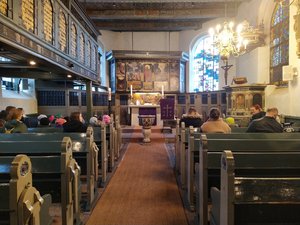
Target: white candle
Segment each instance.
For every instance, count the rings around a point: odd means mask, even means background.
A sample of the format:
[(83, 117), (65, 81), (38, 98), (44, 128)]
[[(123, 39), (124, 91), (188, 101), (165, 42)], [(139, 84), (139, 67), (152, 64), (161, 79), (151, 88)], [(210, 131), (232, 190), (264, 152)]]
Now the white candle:
[(111, 88), (108, 88), (108, 101), (111, 101)]
[(162, 85), (161, 89), (162, 87), (162, 97), (164, 97), (164, 86)]
[(130, 85), (130, 92), (131, 98), (133, 94), (132, 91), (132, 85)]

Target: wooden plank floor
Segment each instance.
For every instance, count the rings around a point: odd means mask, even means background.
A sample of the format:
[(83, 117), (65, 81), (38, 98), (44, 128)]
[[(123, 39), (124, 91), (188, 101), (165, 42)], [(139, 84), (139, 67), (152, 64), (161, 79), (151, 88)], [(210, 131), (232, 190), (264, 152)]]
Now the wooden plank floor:
[(186, 225), (188, 224), (181, 199), (173, 170), (170, 165), (162, 135), (154, 131), (151, 136), (152, 143), (148, 144), (141, 143), (142, 137), (140, 133), (132, 133), (132, 141), (129, 145), (123, 159), (111, 180), (90, 216), (86, 224), (89, 225)]

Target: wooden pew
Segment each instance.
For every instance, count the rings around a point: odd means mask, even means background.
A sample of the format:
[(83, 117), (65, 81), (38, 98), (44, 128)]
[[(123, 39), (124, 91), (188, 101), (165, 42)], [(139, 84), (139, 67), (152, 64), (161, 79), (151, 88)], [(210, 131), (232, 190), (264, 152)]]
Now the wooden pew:
[[(194, 151), (200, 151), (199, 158), (199, 174), (196, 175), (199, 180), (197, 180), (198, 184), (196, 186), (199, 192), (196, 199), (196, 214), (199, 218), (199, 224), (203, 225), (207, 225), (208, 217), (207, 219), (208, 212), (207, 205), (208, 207), (209, 191), (210, 187), (215, 186), (219, 188), (220, 186), (220, 167), (219, 163), (221, 158), (221, 154), (224, 149), (230, 149), (233, 151), (259, 151), (263, 150), (274, 151), (285, 151), (298, 150), (300, 145), (300, 139), (293, 133), (291, 134), (289, 139), (288, 133), (282, 133), (280, 138), (280, 134), (263, 134), (245, 133), (244, 135), (240, 134), (202, 134), (200, 140), (200, 148)], [(240, 135), (238, 139), (236, 135)], [(189, 175), (193, 177), (193, 174)]]
[(51, 197), (48, 193), (42, 197), (37, 189), (33, 187), (32, 178), (32, 165), (30, 159), (25, 155), (18, 155), (14, 157), (0, 157), (0, 224), (21, 225), (48, 225), (52, 223), (52, 221), (49, 215), (49, 208), (51, 201)]
[(28, 128), (28, 132), (31, 133), (59, 133), (63, 132), (63, 128), (61, 127), (55, 127), (46, 126), (42, 127), (36, 127)]
[(0, 136), (0, 141), (8, 140), (17, 142), (32, 141), (36, 141), (40, 142), (45, 141), (45, 142), (52, 141), (56, 141), (60, 142), (65, 136), (71, 138), (72, 142), (72, 147), (73, 155), (76, 161), (79, 165), (81, 169), (81, 174), (82, 182), (86, 184), (87, 188), (86, 195), (87, 195), (84, 199), (83, 197), (84, 203), (83, 209), (88, 212), (93, 206), (97, 199), (98, 195), (98, 191), (97, 187), (98, 181), (98, 148), (94, 141), (94, 131), (92, 127), (88, 127), (87, 132), (85, 133), (59, 133), (61, 132), (53, 133), (34, 133), (18, 134), (14, 134), (10, 136), (6, 135), (4, 136)]
[(221, 167), (220, 212), (220, 219), (221, 223), (214, 225), (245, 225), (250, 224), (287, 225), (294, 225), (300, 223), (300, 216), (299, 212), (300, 208), (300, 152), (254, 152), (234, 153), (230, 151), (226, 151), (222, 152)]
[(100, 152), (98, 155), (98, 164), (101, 165), (101, 183), (105, 183), (107, 181), (108, 163), (107, 141), (106, 138), (106, 126), (102, 125), (101, 127), (93, 127), (94, 131), (94, 140)]
[[(18, 154), (25, 154), (30, 155), (32, 163), (32, 170), (34, 186), (39, 190), (41, 194), (51, 194), (54, 203), (60, 203), (61, 205), (62, 224), (67, 225), (78, 225), (82, 223), (80, 217), (80, 168), (73, 157), (72, 150), (72, 140), (68, 137), (64, 137), (61, 142), (55, 141), (51, 141), (47, 142), (43, 141), (26, 141), (22, 142), (6, 141), (0, 141), (0, 156), (14, 156)], [(12, 137), (12, 134), (6, 135)], [(22, 134), (13, 134), (17, 136)]]
[(110, 122), (112, 123), (106, 125), (106, 135), (107, 141), (108, 159), (108, 170), (111, 172), (113, 170), (115, 162), (116, 148), (115, 144), (116, 136), (115, 128), (114, 127), (113, 122)]
[(180, 137), (178, 137), (180, 140), (178, 144), (179, 146), (179, 151), (177, 156), (176, 154), (176, 158), (179, 158), (180, 166), (181, 186), (182, 188), (186, 188), (187, 184), (187, 171), (186, 164), (187, 166), (188, 157), (189, 157), (187, 152), (188, 150), (188, 143), (190, 135), (193, 135), (199, 132), (201, 130), (198, 128), (193, 128), (192, 126), (188, 128), (185, 128), (185, 126), (183, 122), (181, 125), (180, 133)]

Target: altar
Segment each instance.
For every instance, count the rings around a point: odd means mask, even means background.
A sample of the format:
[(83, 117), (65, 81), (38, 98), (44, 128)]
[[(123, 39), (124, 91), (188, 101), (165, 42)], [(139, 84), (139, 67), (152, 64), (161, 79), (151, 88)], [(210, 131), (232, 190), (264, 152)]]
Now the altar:
[(138, 93), (132, 94), (132, 86), (131, 89), (131, 96), (129, 105), (131, 117), (131, 126), (138, 125), (142, 126), (139, 123), (139, 118), (137, 118), (141, 115), (154, 115), (155, 117), (154, 126), (163, 126), (163, 122), (161, 119), (161, 111), (159, 102), (163, 95), (163, 91), (161, 95), (161, 93)]
[(163, 126), (163, 122), (161, 119), (161, 114), (160, 105), (129, 105), (131, 116), (131, 126), (138, 125), (142, 126), (139, 124), (139, 120), (138, 116), (141, 115), (155, 115), (156, 117), (153, 125), (159, 126)]

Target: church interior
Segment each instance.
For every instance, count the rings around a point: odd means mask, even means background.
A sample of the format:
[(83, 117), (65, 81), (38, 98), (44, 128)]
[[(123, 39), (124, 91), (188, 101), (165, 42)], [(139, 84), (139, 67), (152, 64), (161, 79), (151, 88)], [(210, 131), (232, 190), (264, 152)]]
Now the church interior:
[[(299, 174), (300, 104), (296, 99), (300, 90), (298, 79), (300, 68), (300, 0), (67, 0), (0, 0), (0, 200), (0, 224), (23, 225), (42, 225), (46, 224), (79, 225), (155, 225), (300, 225), (300, 178)], [(181, 122), (191, 109), (195, 110), (203, 123), (211, 119), (211, 109), (218, 109), (219, 117), (230, 126), (230, 134), (221, 132), (205, 132), (198, 126), (193, 127)], [(247, 133), (248, 126), (253, 122), (253, 106), (268, 114), (276, 109), (275, 118), (282, 128), (281, 133)], [(22, 123), (26, 124), (26, 132), (19, 132), (15, 127), (8, 129), (8, 106), (22, 111)], [(63, 124), (68, 122), (77, 111), (86, 130), (67, 133)], [(48, 118), (46, 126), (42, 126), (42, 118)]]

